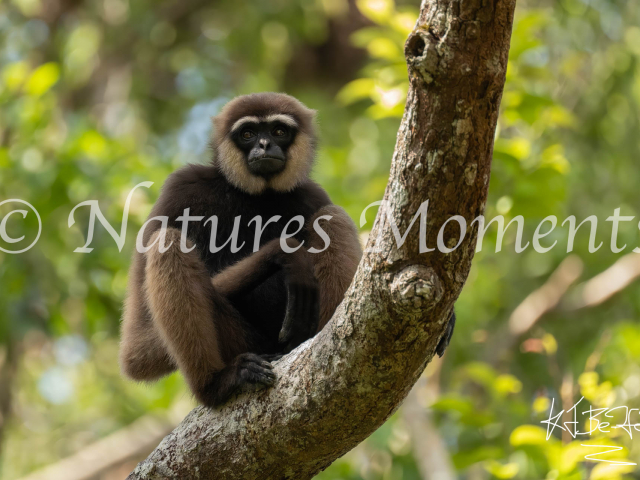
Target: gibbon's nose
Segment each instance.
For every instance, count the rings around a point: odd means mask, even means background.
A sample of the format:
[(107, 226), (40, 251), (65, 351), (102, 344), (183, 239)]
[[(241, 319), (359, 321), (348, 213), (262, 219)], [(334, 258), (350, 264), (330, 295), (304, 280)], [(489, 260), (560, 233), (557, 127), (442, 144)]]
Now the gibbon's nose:
[(264, 149), (266, 151), (270, 145), (270, 143), (269, 139), (264, 138), (260, 138), (262, 139), (259, 139), (259, 143), (260, 147)]

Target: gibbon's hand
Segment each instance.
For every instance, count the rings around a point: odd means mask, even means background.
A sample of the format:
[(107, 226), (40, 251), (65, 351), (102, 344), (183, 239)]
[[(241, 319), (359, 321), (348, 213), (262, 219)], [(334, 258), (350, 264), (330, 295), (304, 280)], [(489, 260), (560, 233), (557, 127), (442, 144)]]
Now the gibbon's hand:
[(311, 281), (306, 281), (302, 282), (297, 279), (287, 280), (287, 294), (288, 298), (285, 318), (279, 336), (279, 341), (284, 347), (284, 352), (288, 353), (306, 340), (314, 336), (317, 331), (319, 322), (319, 289), (314, 277)]
[[(280, 252), (278, 261), (282, 267), (285, 275), (285, 285), (287, 293), (287, 305), (284, 320), (279, 335), (279, 342), (283, 347), (283, 352), (288, 353), (317, 332), (320, 314), (319, 297), (319, 287), (314, 271), (314, 265), (310, 256), (301, 247), (291, 253)], [(288, 239), (289, 247), (294, 248), (299, 245), (296, 239)]]

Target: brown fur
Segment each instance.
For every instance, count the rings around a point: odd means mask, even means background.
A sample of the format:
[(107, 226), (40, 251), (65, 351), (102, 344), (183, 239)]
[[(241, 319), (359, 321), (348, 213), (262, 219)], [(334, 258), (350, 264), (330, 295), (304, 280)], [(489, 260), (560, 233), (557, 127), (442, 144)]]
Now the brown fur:
[(319, 330), (321, 330), (331, 318), (337, 307), (343, 299), (345, 293), (353, 278), (362, 255), (362, 250), (355, 225), (344, 209), (336, 205), (329, 205), (320, 209), (307, 223), (307, 228), (311, 233), (307, 249), (312, 247), (318, 250), (324, 248), (324, 241), (313, 229), (313, 224), (316, 219), (324, 215), (332, 216), (331, 220), (320, 220), (319, 224), (328, 235), (331, 240), (329, 247), (320, 253), (308, 253), (314, 264), (314, 270), (320, 289), (320, 315)]
[(169, 354), (154, 322), (144, 297), (143, 287), (144, 283), (145, 257), (136, 253), (133, 258), (128, 285), (128, 295), (125, 301), (123, 315), (120, 354), (120, 364), (126, 376), (136, 380), (155, 380), (175, 370), (177, 366)]
[[(202, 199), (218, 194), (208, 186), (223, 181), (224, 188), (234, 190), (229, 183), (249, 194), (248, 199), (269, 189), (293, 192), (286, 195), (309, 207), (306, 227), (300, 238), (306, 238), (305, 244), (293, 254), (283, 253), (279, 238), (268, 241), (256, 252), (209, 274), (203, 254), (197, 248), (187, 254), (180, 251), (180, 231), (171, 227), (163, 231), (156, 225), (143, 236), (145, 245), (154, 244), (146, 254), (135, 253), (131, 269), (128, 294), (123, 315), (120, 361), (123, 372), (135, 380), (155, 380), (179, 367), (198, 401), (210, 406), (219, 405), (245, 383), (271, 385), (275, 377), (267, 360), (274, 357), (269, 349), (261, 357), (247, 350), (263, 346), (255, 339), (263, 339), (232, 304), (281, 273), (286, 279), (287, 311), (278, 341), (286, 344), (283, 351), (289, 351), (314, 334), (329, 321), (352, 279), (362, 252), (355, 226), (343, 209), (331, 204), (326, 192), (308, 179), (315, 148), (314, 113), (292, 97), (281, 94), (256, 94), (236, 99), (229, 103), (215, 120), (217, 128), (214, 140), (214, 166), (190, 166), (175, 173), (167, 182), (150, 216), (166, 215), (174, 219), (187, 206), (202, 208)], [(239, 119), (251, 115), (265, 117), (272, 115), (289, 115), (299, 129), (295, 142), (290, 148), (285, 170), (268, 181), (249, 174), (242, 154), (226, 136), (226, 131)], [(323, 215), (332, 215), (331, 220), (319, 223), (330, 238), (330, 246), (324, 252), (312, 254), (307, 251), (310, 247), (323, 248), (324, 242), (313, 229), (314, 220)], [(173, 244), (163, 254), (159, 243), (154, 241), (162, 234), (166, 235), (165, 245)], [(290, 238), (286, 241), (290, 247), (297, 247), (301, 240)], [(224, 210), (224, 196), (220, 208)]]
[[(306, 271), (313, 272), (313, 265), (305, 254), (305, 250), (301, 248), (290, 254), (286, 254), (282, 251), (280, 239), (274, 239), (265, 245), (252, 255), (227, 268), (223, 271), (211, 278), (211, 284), (221, 295), (231, 298), (253, 288), (264, 281), (264, 279), (273, 274), (279, 263), (283, 264), (286, 262), (271, 262), (275, 257), (287, 255), (286, 260), (288, 267), (303, 277), (303, 282)], [(295, 248), (301, 245), (295, 238), (290, 238), (285, 241), (290, 248)]]

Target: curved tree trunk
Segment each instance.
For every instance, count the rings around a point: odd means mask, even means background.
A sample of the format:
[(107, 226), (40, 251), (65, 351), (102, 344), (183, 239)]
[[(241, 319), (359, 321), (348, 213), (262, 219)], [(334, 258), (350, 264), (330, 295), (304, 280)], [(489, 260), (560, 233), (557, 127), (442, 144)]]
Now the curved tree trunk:
[[(243, 394), (220, 409), (195, 408), (184, 420), (128, 478), (132, 479), (196, 478), (209, 479), (309, 479), (369, 436), (397, 409), (431, 358), (469, 271), (477, 237), (477, 223), (471, 227), (471, 220), (483, 213), (489, 181), (494, 133), (505, 76), (515, 0), (424, 0), (416, 27), (408, 39), (405, 50), (411, 83), (385, 195), (390, 215), (404, 234), (423, 201), (430, 200), (427, 224), (427, 247), (435, 248), (439, 229), (452, 214), (465, 217), (468, 227), (460, 246), (450, 253), (419, 253), (418, 220), (399, 249), (389, 224), (377, 219), (368, 244), (378, 238), (378, 249), (365, 253), (346, 298), (323, 331), (277, 363), (275, 370), (279, 379), (273, 389)], [(457, 221), (448, 225), (443, 241), (447, 247), (455, 246), (461, 233)]]

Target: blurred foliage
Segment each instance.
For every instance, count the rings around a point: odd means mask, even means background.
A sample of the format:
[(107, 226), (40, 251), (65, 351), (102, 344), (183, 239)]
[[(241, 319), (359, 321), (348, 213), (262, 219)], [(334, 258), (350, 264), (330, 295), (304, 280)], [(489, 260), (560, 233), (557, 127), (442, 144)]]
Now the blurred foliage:
[[(68, 455), (148, 412), (161, 412), (190, 399), (179, 374), (148, 387), (121, 380), (117, 364), (118, 323), (133, 239), (168, 173), (186, 162), (206, 162), (210, 119), (231, 96), (254, 91), (287, 90), (318, 111), (322, 143), (313, 175), (356, 220), (365, 206), (382, 197), (407, 89), (403, 44), (417, 17), (418, 2), (383, 0), (322, 0), (239, 2), (93, 0), (84, 3), (60, 0), (4, 0), (0, 2), (0, 199), (22, 198), (31, 202), (43, 218), (43, 233), (36, 247), (21, 255), (0, 254), (0, 368), (18, 368), (11, 387), (12, 409), (4, 434), (2, 479), (13, 479)], [(459, 324), (442, 366), (440, 396), (429, 406), (461, 479), (597, 479), (640, 478), (636, 469), (587, 461), (579, 439), (563, 442), (557, 431), (547, 442), (544, 424), (553, 398), (556, 412), (561, 409), (563, 383), (573, 385), (573, 403), (582, 396), (595, 407), (640, 406), (640, 291), (635, 283), (599, 307), (578, 312), (552, 312), (497, 360), (491, 353), (501, 346), (500, 333), (516, 306), (545, 280), (566, 255), (567, 230), (559, 227), (543, 243), (559, 242), (549, 253), (513, 252), (514, 231), (508, 231), (501, 253), (495, 254), (496, 230), (490, 228), (457, 307)], [(618, 257), (608, 246), (611, 225), (603, 221), (620, 206), (624, 215), (636, 215), (640, 209), (637, 187), (640, 115), (640, 3), (626, 0), (566, 0), (535, 2), (518, 3), (486, 215), (525, 216), (525, 238), (530, 239), (539, 221), (549, 215), (599, 218), (598, 240), (606, 246), (590, 255), (586, 228), (577, 235), (574, 251), (584, 263), (586, 279), (611, 266)], [(366, 441), (318, 476), (322, 479), (419, 479), (407, 424), (398, 413)], [(126, 248), (120, 253), (109, 234), (98, 226), (91, 255), (72, 252), (84, 244), (89, 209), (78, 209), (74, 226), (68, 229), (67, 216), (76, 203), (94, 198), (117, 231), (128, 192), (141, 181), (155, 181), (151, 190), (140, 189), (132, 202)], [(624, 448), (607, 458), (640, 460), (640, 445), (619, 432), (588, 439)], [(635, 223), (622, 224), (618, 243), (628, 251), (640, 244)], [(8, 233), (35, 239), (37, 223), (11, 218)], [(365, 51), (366, 61), (348, 72), (338, 58), (359, 58), (356, 47)]]

